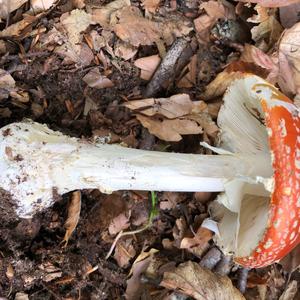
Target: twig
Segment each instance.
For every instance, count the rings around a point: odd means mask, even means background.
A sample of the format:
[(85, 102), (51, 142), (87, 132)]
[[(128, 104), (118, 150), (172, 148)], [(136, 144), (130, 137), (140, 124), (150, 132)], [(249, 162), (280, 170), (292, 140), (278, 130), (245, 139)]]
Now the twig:
[(213, 269), (221, 259), (222, 254), (220, 250), (218, 248), (214, 247), (213, 247), (205, 254), (200, 263), (200, 266), (209, 269)]
[(237, 288), (241, 291), (242, 294), (244, 294), (246, 290), (247, 284), (248, 275), (249, 269), (241, 267), (237, 272), (238, 276)]
[(184, 66), (188, 63), (195, 50), (195, 47), (192, 42), (190, 42), (182, 38), (175, 41), (163, 59), (160, 65), (154, 74), (151, 80), (148, 84), (145, 91), (144, 96), (147, 97), (154, 97), (165, 88), (166, 90), (175, 78), (182, 70)]

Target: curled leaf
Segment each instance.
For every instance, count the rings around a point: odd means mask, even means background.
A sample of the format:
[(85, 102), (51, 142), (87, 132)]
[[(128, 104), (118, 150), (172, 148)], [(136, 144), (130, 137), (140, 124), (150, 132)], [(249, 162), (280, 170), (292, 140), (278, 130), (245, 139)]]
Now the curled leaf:
[(245, 299), (239, 291), (233, 286), (231, 281), (228, 277), (215, 274), (209, 270), (203, 268), (198, 264), (194, 262), (188, 261), (188, 262), (180, 264), (174, 271), (170, 272), (164, 272), (163, 279), (160, 285), (166, 288), (179, 291), (197, 300), (203, 300), (207, 299), (212, 300), (226, 300), (231, 299), (240, 300)]
[(80, 215), (81, 207), (81, 192), (79, 191), (74, 191), (72, 197), (70, 204), (68, 208), (68, 216), (67, 220), (65, 224), (66, 232), (63, 241), (66, 247), (70, 237), (74, 231), (78, 223)]

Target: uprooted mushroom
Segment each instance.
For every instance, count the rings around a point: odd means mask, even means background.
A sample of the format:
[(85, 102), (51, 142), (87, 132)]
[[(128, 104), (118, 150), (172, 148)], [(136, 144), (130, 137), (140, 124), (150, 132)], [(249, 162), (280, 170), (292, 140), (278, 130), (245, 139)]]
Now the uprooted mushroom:
[(116, 190), (145, 190), (168, 191), (209, 191), (222, 192), (211, 207), (211, 213), (219, 222), (220, 235), (215, 240), (225, 253), (232, 253), (239, 264), (249, 267), (261, 267), (272, 263), (287, 254), (300, 240), (299, 228), (300, 198), (299, 188), (300, 164), (299, 112), (292, 102), (266, 81), (254, 75), (246, 75), (233, 83), (224, 96), (224, 104), (219, 114), (218, 121), (221, 131), (219, 148), (208, 146), (220, 155), (206, 155), (167, 153), (132, 149), (116, 145), (93, 144), (52, 131), (47, 126), (29, 121), (10, 124), (0, 130), (0, 187), (9, 192), (16, 205), (16, 212), (19, 217), (30, 218), (38, 211), (50, 206), (53, 202), (53, 191), (63, 194), (78, 189), (99, 189), (106, 194)]

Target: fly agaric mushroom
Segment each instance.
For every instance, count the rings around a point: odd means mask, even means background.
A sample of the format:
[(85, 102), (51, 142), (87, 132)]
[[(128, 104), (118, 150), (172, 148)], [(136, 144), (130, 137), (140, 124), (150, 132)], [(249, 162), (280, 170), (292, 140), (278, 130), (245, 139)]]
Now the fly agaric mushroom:
[(208, 191), (223, 192), (212, 207), (212, 212), (220, 221), (219, 227), (220, 235), (216, 240), (225, 252), (233, 253), (238, 263), (247, 267), (261, 267), (270, 264), (284, 256), (299, 242), (299, 225), (300, 203), (299, 198), (300, 150), (298, 138), (299, 124), (298, 109), (274, 87), (259, 77), (252, 75), (245, 75), (242, 79), (236, 80), (224, 95), (224, 104), (217, 119), (222, 132), (220, 148), (210, 147), (221, 155), (201, 155), (168, 153), (130, 149), (115, 145), (93, 144), (52, 131), (47, 126), (29, 121), (10, 124), (0, 130), (0, 187), (10, 193), (16, 205), (16, 212), (19, 217), (31, 218), (35, 212), (50, 206), (53, 202), (53, 191), (63, 194), (76, 189), (91, 189), (96, 188), (107, 193), (117, 190), (198, 191)]

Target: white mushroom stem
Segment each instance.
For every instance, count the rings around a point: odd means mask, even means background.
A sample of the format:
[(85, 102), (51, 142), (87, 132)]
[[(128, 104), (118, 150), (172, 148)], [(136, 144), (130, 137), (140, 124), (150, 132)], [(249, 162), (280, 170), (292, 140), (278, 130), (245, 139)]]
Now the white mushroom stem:
[(97, 145), (66, 136), (43, 125), (31, 122), (24, 122), (11, 124), (1, 129), (0, 140), (0, 187), (9, 192), (17, 204), (16, 211), (20, 217), (31, 217), (36, 212), (51, 205), (53, 201), (53, 191), (63, 194), (76, 189), (97, 189), (107, 193), (117, 190), (185, 191), (189, 192), (202, 191), (224, 191), (226, 183), (235, 178), (257, 181), (257, 178), (267, 178), (272, 175), (270, 155), (263, 153), (259, 154), (244, 154), (204, 155), (168, 153), (131, 149), (115, 145)]

